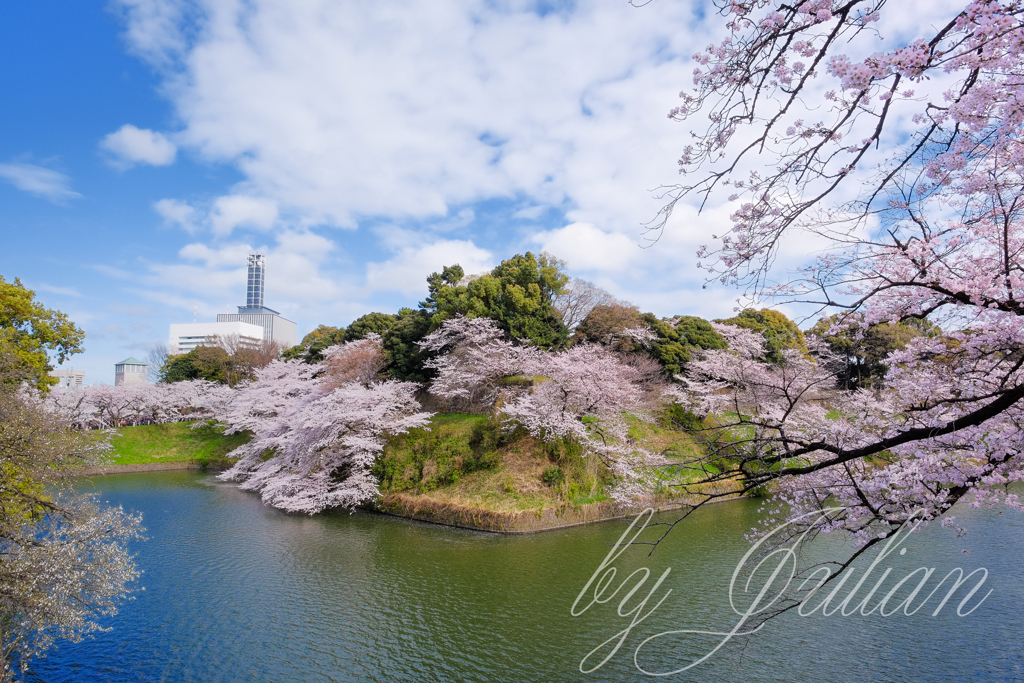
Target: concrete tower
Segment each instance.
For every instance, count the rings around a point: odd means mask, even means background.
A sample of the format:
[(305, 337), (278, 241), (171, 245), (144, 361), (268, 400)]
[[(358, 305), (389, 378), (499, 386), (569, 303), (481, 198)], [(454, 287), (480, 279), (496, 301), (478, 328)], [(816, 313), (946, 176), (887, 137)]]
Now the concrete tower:
[(237, 314), (217, 314), (217, 323), (234, 322), (242, 322), (261, 327), (263, 331), (263, 340), (276, 342), (283, 350), (297, 344), (297, 327), (295, 322), (285, 319), (276, 311), (265, 306), (265, 257), (261, 254), (249, 254), (247, 262), (248, 267), (246, 301), (246, 306), (239, 306)]
[(248, 257), (248, 270), (247, 287), (246, 308), (255, 309), (262, 309), (264, 305), (265, 265), (265, 260), (263, 254), (250, 254)]
[(146, 384), (147, 363), (131, 357), (115, 364), (115, 386)]

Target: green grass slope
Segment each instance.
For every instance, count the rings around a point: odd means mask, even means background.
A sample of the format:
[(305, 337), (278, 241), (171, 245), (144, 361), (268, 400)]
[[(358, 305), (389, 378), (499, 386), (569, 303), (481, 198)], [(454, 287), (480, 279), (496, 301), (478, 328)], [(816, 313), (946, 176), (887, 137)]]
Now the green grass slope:
[(249, 434), (237, 434), (226, 436), (207, 424), (193, 429), (194, 422), (182, 422), (153, 425), (120, 428), (111, 440), (113, 450), (111, 464), (118, 465), (178, 462), (190, 462), (202, 467), (228, 466), (233, 462), (225, 457), (228, 453), (249, 440)]
[[(380, 481), (384, 507), (400, 498), (406, 506), (419, 502), (505, 513), (541, 510), (545, 508), (576, 508), (609, 500), (608, 490), (613, 478), (599, 458), (586, 456), (579, 447), (563, 442), (544, 444), (521, 430), (506, 432), (488, 416), (449, 414), (432, 417), (429, 429), (416, 429), (391, 439), (373, 470)], [(691, 456), (698, 447), (684, 431), (664, 428), (635, 421), (631, 432), (653, 450), (674, 453), (681, 457)], [(672, 494), (669, 489), (657, 493)]]

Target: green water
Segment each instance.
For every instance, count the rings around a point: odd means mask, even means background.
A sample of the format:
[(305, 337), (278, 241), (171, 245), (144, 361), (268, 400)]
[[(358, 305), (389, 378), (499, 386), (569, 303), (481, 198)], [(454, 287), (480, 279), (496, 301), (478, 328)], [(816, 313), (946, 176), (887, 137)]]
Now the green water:
[[(672, 589), (659, 608), (633, 630), (618, 653), (592, 674), (579, 672), (584, 655), (629, 624), (615, 612), (621, 595), (574, 618), (570, 606), (627, 525), (613, 522), (522, 536), (501, 536), (364, 513), (298, 517), (267, 509), (256, 496), (197, 472), (166, 472), (97, 478), (90, 483), (108, 502), (142, 512), (149, 540), (134, 545), (145, 589), (107, 624), (112, 630), (82, 644), (64, 644), (35, 666), (35, 678), (46, 681), (650, 681), (634, 665), (633, 654), (640, 640), (661, 632), (685, 629), (727, 631), (738, 621), (728, 602), (728, 579), (750, 545), (742, 537), (759, 518), (756, 500), (711, 505), (677, 527), (649, 558), (643, 548), (630, 549), (616, 560), (617, 581), (644, 566), (656, 577), (671, 569), (655, 598)], [(701, 666), (661, 681), (1024, 681), (1024, 514), (967, 510), (961, 516), (970, 531), (965, 540), (935, 526), (915, 536), (906, 555), (893, 562), (894, 576), (924, 564), (944, 574), (953, 567), (988, 568), (990, 596), (971, 616), (957, 617), (954, 605), (937, 616), (801, 617), (791, 613), (769, 623), (759, 633), (730, 642)], [(680, 636), (643, 651), (642, 664), (650, 670), (671, 671), (708, 652), (719, 638)]]

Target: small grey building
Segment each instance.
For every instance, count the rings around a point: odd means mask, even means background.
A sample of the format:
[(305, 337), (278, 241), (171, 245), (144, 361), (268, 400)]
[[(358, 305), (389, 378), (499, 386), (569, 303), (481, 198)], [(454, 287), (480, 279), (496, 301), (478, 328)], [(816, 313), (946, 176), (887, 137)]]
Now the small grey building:
[(148, 364), (133, 357), (129, 358), (115, 364), (115, 386), (146, 384)]
[(84, 383), (85, 371), (70, 369), (68, 370), (53, 370), (48, 373), (52, 377), (58, 378), (59, 382), (55, 387), (64, 388), (80, 388), (84, 387)]

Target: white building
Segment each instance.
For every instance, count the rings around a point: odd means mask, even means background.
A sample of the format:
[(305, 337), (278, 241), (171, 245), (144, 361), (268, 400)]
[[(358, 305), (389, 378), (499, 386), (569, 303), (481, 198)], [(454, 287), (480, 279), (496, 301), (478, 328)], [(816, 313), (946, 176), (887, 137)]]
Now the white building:
[(263, 329), (262, 339), (276, 342), (282, 350), (295, 346), (298, 341), (296, 323), (284, 318), (276, 311), (264, 306), (265, 279), (265, 260), (262, 254), (250, 254), (248, 258), (248, 268), (246, 306), (239, 306), (236, 314), (218, 314), (217, 322), (243, 322), (259, 326)]
[(216, 322), (202, 322), (171, 324), (168, 348), (170, 354), (186, 353), (199, 346), (219, 345), (230, 351), (232, 346), (259, 348), (264, 341), (277, 343), (281, 350), (295, 346), (298, 340), (296, 323), (282, 317), (274, 310), (264, 307), (265, 273), (265, 260), (262, 254), (250, 254), (248, 258), (248, 272), (246, 305), (238, 307), (238, 314), (219, 314)]
[(58, 378), (59, 382), (54, 388), (80, 388), (84, 387), (84, 383), (85, 371), (70, 369), (68, 370), (51, 370), (48, 374), (52, 377)]
[(239, 313), (235, 314), (217, 314), (217, 324), (224, 324), (239, 322), (260, 328), (260, 339), (276, 342), (282, 350), (289, 348), (297, 344), (297, 324), (280, 316), (276, 312), (264, 307), (257, 309), (246, 307), (238, 307)]
[(168, 354), (187, 353), (198, 346), (223, 345), (225, 340), (237, 338), (239, 347), (259, 348), (264, 338), (264, 328), (254, 324), (237, 320), (231, 321), (203, 322), (171, 324), (168, 347)]
[(146, 384), (146, 379), (148, 364), (133, 357), (129, 358), (115, 364), (115, 386)]

